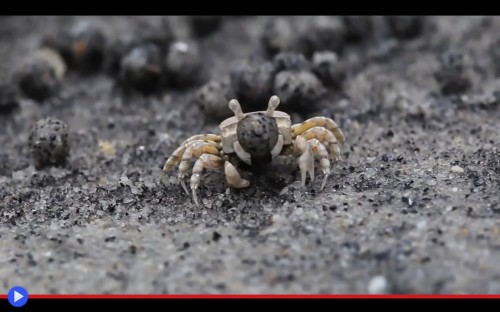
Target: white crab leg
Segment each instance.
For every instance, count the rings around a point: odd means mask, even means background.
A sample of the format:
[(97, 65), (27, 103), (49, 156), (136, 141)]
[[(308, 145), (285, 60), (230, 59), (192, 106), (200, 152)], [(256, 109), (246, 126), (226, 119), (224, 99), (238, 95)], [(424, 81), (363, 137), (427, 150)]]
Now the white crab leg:
[(333, 133), (329, 130), (325, 128), (321, 127), (312, 127), (301, 134), (306, 140), (315, 139), (319, 140), (321, 142), (325, 142), (328, 144), (330, 151), (330, 155), (336, 159), (336, 160), (340, 160), (340, 150), (339, 143), (337, 139)]
[(197, 190), (200, 184), (201, 179), (201, 175), (204, 169), (214, 169), (222, 167), (224, 161), (218, 156), (210, 154), (202, 154), (197, 160), (194, 165), (193, 170), (192, 177), (191, 175), (190, 185), (192, 192), (193, 199), (196, 205), (200, 207), (197, 195)]
[(292, 131), (294, 135), (299, 135), (305, 132), (305, 131), (314, 127), (322, 127), (328, 130), (333, 133), (337, 140), (342, 144), (345, 142), (345, 137), (343, 133), (335, 121), (329, 118), (321, 116), (313, 117), (299, 124), (292, 125)]
[(195, 157), (199, 157), (203, 154), (207, 154), (218, 155), (219, 153), (216, 142), (210, 141), (195, 140), (190, 142), (185, 145), (187, 146), (182, 156), (179, 166), (178, 178), (181, 185), (187, 194), (189, 193), (184, 180), (188, 173), (193, 159)]
[(300, 155), (298, 160), (301, 173), (301, 178), (302, 186), (305, 187), (306, 181), (306, 174), (309, 173), (311, 181), (315, 180), (314, 179), (314, 156), (311, 150), (310, 146), (305, 138), (301, 136), (297, 136), (295, 140), (295, 145)]
[(319, 140), (315, 139), (310, 139), (312, 140), (308, 140), (308, 142), (311, 147), (312, 152), (320, 162), (320, 166), (323, 172), (324, 176), (324, 178), (321, 186), (321, 190), (323, 190), (326, 184), (328, 178), (330, 174), (330, 165), (329, 156), (328, 152), (326, 148)]
[(196, 141), (203, 141), (208, 143), (214, 146), (218, 146), (222, 139), (219, 135), (213, 134), (202, 134), (198, 135), (195, 135), (187, 139), (173, 152), (164, 165), (163, 170), (168, 171), (175, 167), (181, 160), (184, 152), (189, 146), (191, 144)]

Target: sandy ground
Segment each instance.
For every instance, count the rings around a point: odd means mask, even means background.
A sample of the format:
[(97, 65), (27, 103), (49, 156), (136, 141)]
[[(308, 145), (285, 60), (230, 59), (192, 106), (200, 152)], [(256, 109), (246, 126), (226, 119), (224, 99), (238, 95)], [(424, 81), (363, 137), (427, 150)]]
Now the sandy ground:
[[(200, 193), (204, 207), (197, 208), (177, 183), (175, 173), (165, 174), (161, 169), (169, 154), (189, 135), (218, 131), (218, 123), (211, 120), (192, 102), (194, 89), (167, 91), (163, 97), (121, 96), (113, 93), (113, 80), (103, 74), (85, 78), (73, 72), (66, 77), (61, 95), (42, 104), (23, 97), (20, 110), (0, 118), (0, 294), (17, 284), (26, 287), (30, 293), (491, 293), (500, 293), (500, 215), (499, 100), (487, 101), (477, 100), (491, 95), (500, 88), (488, 48), (496, 39), (500, 18), (432, 17), (434, 28), (413, 41), (399, 41), (384, 37), (372, 43), (353, 45), (342, 54), (342, 61), (351, 66), (341, 94), (328, 102), (315, 114), (334, 115), (348, 139), (342, 149), (343, 161), (336, 164), (324, 190), (320, 192), (321, 176), (303, 190), (300, 186), (300, 175), (295, 166), (279, 165), (267, 175), (251, 177), (252, 186), (244, 190), (227, 189), (222, 173), (206, 173)], [(261, 50), (259, 38), (266, 17), (227, 18), (216, 33), (200, 41), (205, 69), (212, 78), (224, 76), (239, 61)], [(4, 80), (23, 55), (38, 46), (41, 36), (85, 18), (77, 17), (1, 17), (0, 22), (0, 78)], [(32, 122), (48, 115), (62, 120), (71, 128), (70, 168), (47, 168), (36, 172), (28, 148), (28, 136)], [(456, 49), (471, 56), (470, 74), (473, 87), (467, 92), (468, 100), (441, 95), (433, 75), (437, 67), (437, 55), (445, 48)], [(102, 24), (108, 35), (126, 34), (136, 18), (86, 18)], [(179, 39), (189, 35), (182, 18), (172, 18)], [(108, 157), (99, 150), (99, 141), (111, 141), (116, 151)]]

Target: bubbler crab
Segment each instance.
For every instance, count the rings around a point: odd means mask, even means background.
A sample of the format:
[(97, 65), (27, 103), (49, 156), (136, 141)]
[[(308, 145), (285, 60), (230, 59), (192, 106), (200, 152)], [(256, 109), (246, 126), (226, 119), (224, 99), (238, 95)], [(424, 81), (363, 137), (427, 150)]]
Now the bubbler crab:
[(281, 101), (277, 96), (273, 95), (270, 99), (266, 111), (243, 113), (239, 102), (235, 99), (230, 100), (228, 105), (235, 115), (223, 121), (219, 126), (221, 134), (201, 134), (192, 136), (183, 142), (172, 154), (166, 162), (162, 170), (166, 172), (178, 166), (178, 179), (184, 190), (189, 195), (185, 181), (188, 176), (190, 168), (193, 162), (190, 186), (193, 199), (196, 205), (199, 206), (197, 191), (201, 182), (201, 177), (204, 169), (218, 169), (224, 167), (224, 172), (228, 185), (233, 188), (247, 188), (251, 182), (242, 178), (239, 172), (243, 167), (258, 168), (264, 167), (277, 157), (282, 156), (297, 158), (301, 176), (302, 187), (306, 184), (307, 173), (314, 181), (315, 171), (315, 160), (318, 160), (324, 177), (321, 187), (323, 190), (331, 171), (331, 160), (340, 161), (340, 144), (344, 144), (345, 138), (343, 133), (332, 119), (320, 116), (311, 118), (301, 123), (292, 125), (290, 116), (284, 112), (275, 110)]

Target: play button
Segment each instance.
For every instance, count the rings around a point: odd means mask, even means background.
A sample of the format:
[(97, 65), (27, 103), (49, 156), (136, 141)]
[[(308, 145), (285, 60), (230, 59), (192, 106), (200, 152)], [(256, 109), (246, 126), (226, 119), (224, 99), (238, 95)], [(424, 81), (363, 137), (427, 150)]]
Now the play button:
[(15, 286), (9, 290), (8, 296), (8, 300), (11, 305), (15, 307), (20, 307), (24, 306), (27, 302), (28, 298), (28, 294), (26, 290), (22, 287), (18, 286)]
[(24, 298), (24, 296), (16, 291), (14, 291), (14, 302), (16, 302), (23, 298)]

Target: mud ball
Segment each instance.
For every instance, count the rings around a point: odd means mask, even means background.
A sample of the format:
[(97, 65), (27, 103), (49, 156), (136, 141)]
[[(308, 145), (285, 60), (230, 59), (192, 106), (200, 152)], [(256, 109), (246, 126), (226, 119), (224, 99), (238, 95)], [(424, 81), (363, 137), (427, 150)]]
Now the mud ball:
[(19, 108), (19, 104), (17, 90), (12, 84), (6, 83), (4, 84), (0, 84), (0, 115), (7, 115), (13, 112)]
[(335, 88), (340, 88), (343, 82), (346, 77), (346, 72), (345, 67), (338, 59), (337, 55), (333, 52), (316, 52), (313, 56), (313, 72), (322, 82), (324, 86)]
[(73, 58), (72, 39), (69, 32), (65, 31), (61, 31), (55, 34), (50, 34), (43, 37), (41, 43), (41, 49), (50, 49), (57, 52), (62, 58), (64, 62), (67, 67), (73, 67)]
[(112, 77), (117, 77), (120, 72), (121, 66), (121, 62), (128, 52), (133, 48), (132, 43), (121, 40), (115, 40), (107, 45), (106, 47), (104, 63), (104, 72)]
[(279, 134), (277, 123), (275, 118), (270, 117), (263, 113), (258, 113), (250, 114), (248, 115), (238, 122), (237, 129), (237, 139), (243, 149), (252, 156), (252, 165), (256, 162), (263, 162), (265, 163), (271, 160), (271, 151), (277, 142)]
[(35, 164), (35, 168), (38, 170), (48, 166), (62, 166), (66, 164), (70, 149), (69, 142), (68, 126), (63, 121), (52, 118), (44, 118), (33, 124), (29, 137), (29, 147)]
[(340, 18), (332, 16), (319, 16), (311, 18), (311, 19), (302, 32), (300, 36), (300, 44), (303, 51), (307, 57), (311, 57), (315, 51), (323, 51), (328, 50), (340, 53), (343, 49), (346, 29)]
[(442, 54), (438, 58), (440, 66), (434, 74), (436, 80), (440, 86), (441, 92), (445, 95), (459, 94), (465, 92), (471, 88), (472, 84), (467, 74), (467, 64), (466, 56), (461, 52), (453, 50), (449, 50)]
[(293, 71), (308, 70), (310, 69), (310, 65), (309, 61), (305, 58), (303, 54), (294, 52), (281, 52), (274, 57), (273, 61), (275, 68), (276, 72), (287, 70)]
[(279, 17), (271, 17), (265, 24), (260, 39), (262, 44), (265, 49), (270, 55), (274, 55), (280, 52), (293, 50), (296, 45), (296, 35), (291, 22), (285, 18)]
[(361, 41), (369, 36), (373, 29), (373, 21), (371, 16), (343, 16), (342, 21), (345, 27), (345, 41), (352, 43), (356, 43)]
[(187, 87), (199, 81), (201, 76), (202, 60), (198, 46), (193, 42), (176, 41), (170, 46), (166, 60), (165, 65), (170, 84), (176, 87)]
[(96, 25), (86, 21), (77, 23), (70, 31), (70, 34), (72, 43), (71, 47), (72, 53), (72, 59), (69, 64), (81, 73), (88, 74), (97, 72), (101, 70), (104, 60), (106, 39), (102, 30)]
[(158, 19), (147, 17), (147, 18), (139, 20), (137, 27), (134, 34), (135, 39), (139, 45), (143, 45), (154, 44), (159, 48), (162, 55), (165, 55), (170, 45), (175, 39), (175, 34), (172, 26), (170, 20), (164, 17)]
[(194, 36), (199, 38), (208, 36), (216, 31), (220, 26), (223, 20), (222, 16), (188, 16), (187, 20), (190, 26), (191, 32)]
[(276, 75), (274, 83), (274, 92), (281, 100), (282, 106), (282, 110), (287, 111), (306, 112), (315, 110), (319, 100), (325, 95), (326, 90), (321, 82), (313, 73), (306, 71), (283, 71)]
[(42, 49), (27, 57), (15, 74), (15, 80), (17, 81), (20, 91), (26, 96), (35, 100), (36, 101), (41, 102), (55, 95), (60, 90), (61, 82), (66, 70), (65, 64), (61, 57), (57, 52), (47, 49)]
[(199, 89), (196, 93), (195, 98), (196, 102), (208, 117), (220, 121), (226, 118), (233, 116), (233, 112), (229, 109), (228, 104), (232, 97), (229, 79), (218, 81), (214, 80), (210, 81)]
[(424, 27), (426, 20), (424, 16), (386, 16), (386, 20), (388, 24), (390, 30), (393, 36), (399, 39), (413, 39), (421, 35)]
[(273, 63), (261, 60), (260, 58), (252, 57), (236, 66), (230, 73), (231, 87), (236, 97), (241, 104), (243, 111), (265, 110), (269, 99), (272, 95), (273, 82), (275, 73), (275, 68)]
[(155, 45), (149, 44), (144, 46), (140, 46), (132, 49), (121, 61), (119, 80), (119, 84), (126, 89), (131, 89), (146, 94), (158, 91), (164, 82), (164, 71), (162, 65), (162, 60), (159, 48)]

